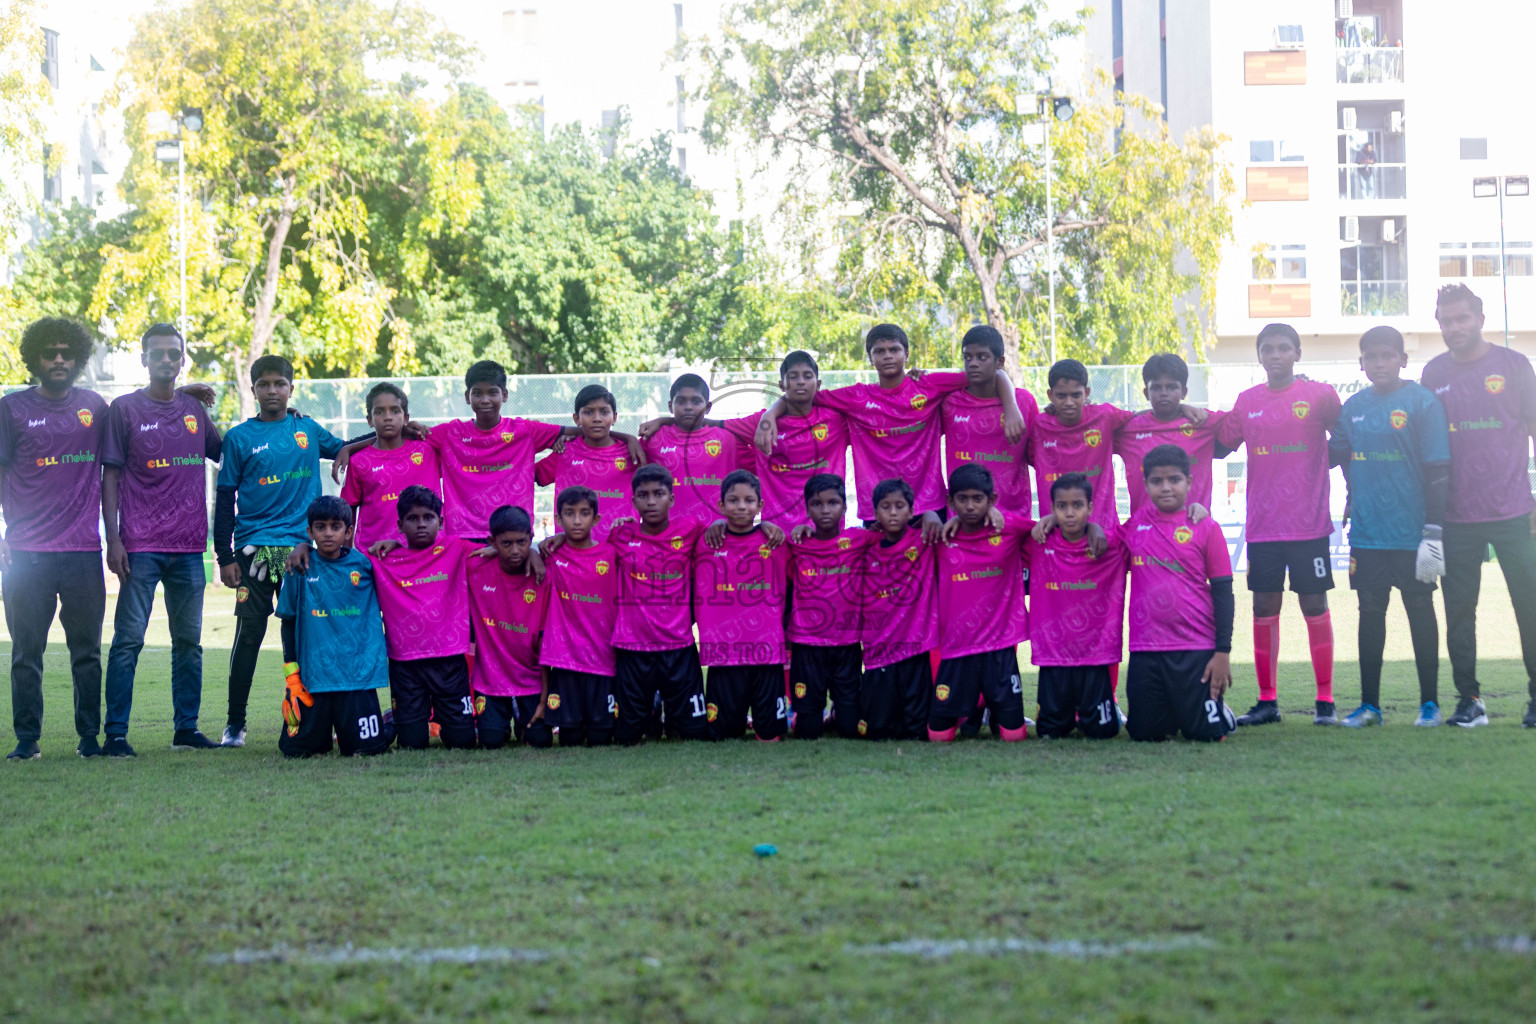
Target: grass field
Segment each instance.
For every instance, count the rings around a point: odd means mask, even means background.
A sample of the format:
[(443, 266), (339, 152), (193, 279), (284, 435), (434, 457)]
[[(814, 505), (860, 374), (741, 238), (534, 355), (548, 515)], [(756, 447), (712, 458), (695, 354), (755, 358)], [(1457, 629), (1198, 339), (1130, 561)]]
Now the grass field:
[[(279, 653), (264, 654), (248, 749), (173, 754), (163, 618), (141, 665), (133, 731), (137, 761), (74, 758), (66, 655), (60, 638), (48, 651), (44, 759), (0, 770), (0, 1019), (23, 1021), (403, 1021), (540, 1019), (582, 1021), (1517, 1021), (1536, 1015), (1536, 733), (1519, 729), (1526, 684), (1502, 580), (1491, 566), (1485, 577), (1482, 674), (1493, 725), (1477, 730), (1411, 728), (1417, 697), (1405, 624), (1393, 606), (1383, 728), (1357, 734), (1310, 725), (1311, 682), (1301, 621), (1288, 606), (1280, 693), (1288, 720), (1211, 747), (1106, 742), (915, 744), (652, 745), (639, 750), (396, 754), (375, 760), (284, 763), (276, 752)], [(229, 592), (209, 591), (204, 728), (215, 737), (223, 722)], [(1356, 703), (1353, 597), (1335, 594), (1341, 712)], [(1254, 699), (1246, 595), (1239, 596), (1236, 707)], [(754, 858), (755, 843), (776, 843), (778, 856)], [(1443, 664), (1442, 696), (1455, 699)]]

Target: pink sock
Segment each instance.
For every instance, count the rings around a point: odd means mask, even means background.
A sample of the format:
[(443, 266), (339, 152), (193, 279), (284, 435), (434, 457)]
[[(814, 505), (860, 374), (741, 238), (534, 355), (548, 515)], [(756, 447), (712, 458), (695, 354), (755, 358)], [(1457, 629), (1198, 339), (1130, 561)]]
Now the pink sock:
[(1019, 742), (1027, 739), (1027, 725), (1021, 725), (1018, 729), (999, 728), (1001, 739), (1005, 742)]
[(935, 730), (929, 726), (928, 730), (928, 734), (930, 742), (942, 743), (953, 742), (958, 732), (958, 724), (945, 730)]
[(758, 737), (759, 742), (766, 743), (776, 743), (780, 741), (781, 737), (776, 736), (771, 738), (765, 739)]
[(1279, 630), (1280, 616), (1254, 617), (1253, 630), (1256, 674), (1259, 688), (1259, 699), (1265, 701), (1277, 701), (1276, 683), (1278, 664)]
[(1112, 689), (1112, 697), (1117, 699), (1118, 695), (1118, 686), (1120, 675), (1120, 667), (1117, 662), (1109, 667), (1109, 672)]
[(932, 675), (937, 678), (940, 664), (942, 660), (941, 652), (937, 649), (929, 651), (930, 667)]
[(1317, 700), (1331, 703), (1334, 699), (1332, 682), (1334, 654), (1334, 640), (1330, 612), (1325, 610), (1321, 615), (1305, 618), (1317, 691)]

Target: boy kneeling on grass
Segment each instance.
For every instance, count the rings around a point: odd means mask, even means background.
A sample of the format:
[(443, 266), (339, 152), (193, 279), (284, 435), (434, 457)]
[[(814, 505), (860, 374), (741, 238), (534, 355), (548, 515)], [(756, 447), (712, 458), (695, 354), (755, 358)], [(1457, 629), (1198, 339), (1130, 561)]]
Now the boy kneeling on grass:
[(310, 559), (306, 569), (284, 575), (276, 612), (280, 619), (286, 689), (282, 705), (284, 725), (279, 737), (279, 748), (286, 757), (306, 757), (330, 752), (333, 732), (342, 755), (387, 753), (395, 733), (390, 715), (381, 712), (376, 689), (389, 685), (387, 653), (372, 564), (363, 554), (350, 547), (353, 521), (352, 508), (334, 495), (315, 498), (307, 509), (308, 533), (317, 557)]

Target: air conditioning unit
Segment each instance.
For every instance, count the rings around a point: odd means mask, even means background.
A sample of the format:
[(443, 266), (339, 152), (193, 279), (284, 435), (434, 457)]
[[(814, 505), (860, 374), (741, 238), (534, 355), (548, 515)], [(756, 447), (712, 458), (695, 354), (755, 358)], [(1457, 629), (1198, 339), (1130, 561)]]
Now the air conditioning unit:
[(1304, 50), (1303, 26), (1299, 25), (1276, 25), (1273, 31), (1273, 50)]
[(1395, 220), (1391, 219), (1384, 219), (1381, 224), (1381, 235), (1383, 243), (1395, 243), (1397, 239), (1397, 233)]
[(1357, 244), (1359, 240), (1359, 218), (1356, 216), (1346, 216), (1343, 220), (1343, 241)]
[(1392, 110), (1389, 115), (1389, 132), (1392, 134), (1402, 134), (1404, 125), (1404, 113), (1400, 110)]
[(1342, 107), (1342, 126), (1344, 130), (1351, 131), (1355, 130), (1357, 126), (1357, 112), (1355, 107)]
[(1337, 0), (1337, 19), (1349, 19), (1353, 17), (1353, 0)]

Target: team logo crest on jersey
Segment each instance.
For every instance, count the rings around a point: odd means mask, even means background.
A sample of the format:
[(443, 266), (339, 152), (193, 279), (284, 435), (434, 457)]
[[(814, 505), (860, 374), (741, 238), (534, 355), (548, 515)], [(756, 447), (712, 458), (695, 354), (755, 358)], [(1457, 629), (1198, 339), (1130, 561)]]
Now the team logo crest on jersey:
[(501, 440), (505, 443), (510, 443), (514, 437), (514, 431), (504, 431), (500, 433)]
[(766, 559), (770, 557), (771, 553), (771, 548), (766, 544), (764, 544), (759, 547), (758, 552), (760, 556)]
[(941, 702), (948, 700), (950, 693), (950, 687), (942, 684), (936, 687), (935, 692), (935, 698)]
[(1298, 419), (1306, 419), (1310, 410), (1310, 403), (1305, 401), (1294, 402), (1292, 407), (1293, 413)]
[(911, 406), (914, 410), (922, 410), (926, 404), (927, 399), (925, 395), (920, 394), (913, 397), (910, 402)]
[(1096, 448), (1102, 443), (1103, 437), (1102, 432), (1097, 429), (1090, 429), (1084, 433), (1084, 442), (1091, 448)]
[(309, 445), (309, 440), (306, 432), (300, 431), (296, 431), (293, 436), (296, 443), (302, 449), (307, 449)]
[(904, 553), (904, 557), (910, 562), (915, 562), (919, 556), (919, 552), (914, 548), (908, 548)]
[(353, 586), (358, 586), (360, 583), (360, 572), (355, 570), (350, 573), (350, 580)]
[[(1486, 377), (1484, 381), (1485, 388), (1489, 394), (1497, 395), (1502, 392), (1505, 386), (1505, 379), (1502, 375), (1494, 374)], [(89, 419), (84, 420), (89, 426)]]
[(867, 735), (868, 729), (868, 724), (866, 720), (860, 719), (857, 725), (858, 735), (863, 736)]
[(1407, 424), (1408, 416), (1405, 410), (1399, 409), (1393, 409), (1390, 415), (1390, 421), (1394, 430), (1402, 430)]
[(547, 698), (547, 705), (550, 710), (557, 710), (561, 705), (561, 696), (557, 693), (550, 693)]
[(486, 704), (485, 696), (481, 695), (476, 695), (474, 703), (474, 712), (477, 717), (483, 715)]
[(711, 702), (706, 704), (706, 717), (708, 722), (713, 722), (717, 719), (718, 713), (718, 708), (717, 704)]
[(523, 600), (528, 604), (533, 603), (536, 599), (537, 595), (535, 590), (531, 588), (523, 590)]
[(605, 560), (599, 560), (596, 564), (595, 568), (599, 575), (606, 575), (611, 567), (609, 562)]
[(710, 457), (716, 457), (720, 454), (721, 448), (721, 442), (717, 439), (710, 439), (704, 443), (704, 449)]
[(433, 549), (433, 553), (434, 555), (442, 553), (444, 549), (444, 545), (436, 545)]
[(794, 694), (797, 699), (802, 699), (806, 697), (807, 689), (805, 682), (796, 682), (794, 685)]
[(196, 417), (192, 415), (186, 415), (183, 419), (184, 424), (189, 433), (196, 434), (198, 430)]
[(423, 455), (419, 452), (412, 452), (409, 458), (412, 464), (418, 466), (423, 463)]
[(617, 471), (623, 472), (627, 467), (627, 460), (623, 457), (615, 458), (615, 467)]
[(249, 588), (245, 586), (240, 586), (237, 590), (237, 603), (242, 603), (248, 600), (249, 594)]
[(829, 435), (829, 428), (827, 424), (823, 423), (817, 423), (812, 430), (812, 436), (818, 441), (825, 441)]
[(1181, 525), (1175, 530), (1174, 537), (1177, 543), (1181, 544), (1187, 544), (1193, 535), (1192, 530), (1187, 526)]
[(684, 542), (682, 536), (675, 536), (670, 538), (669, 545), (675, 550), (681, 550)]
[(839, 550), (847, 550), (851, 548), (851, 540), (845, 537), (843, 538), (839, 538), (837, 542), (837, 546)]
[(1192, 438), (1194, 433), (1194, 425), (1186, 423), (1180, 427), (1180, 433), (1187, 438)]
[(90, 427), (93, 421), (93, 415), (89, 409), (78, 409), (77, 416), (81, 424), (86, 427)]
[(1357, 560), (1352, 556), (1349, 561), (1349, 567), (1348, 571), (1351, 576), (1355, 575), (1357, 570)]
[(1001, 534), (994, 534), (988, 538), (988, 543), (995, 547), (1001, 545)]

